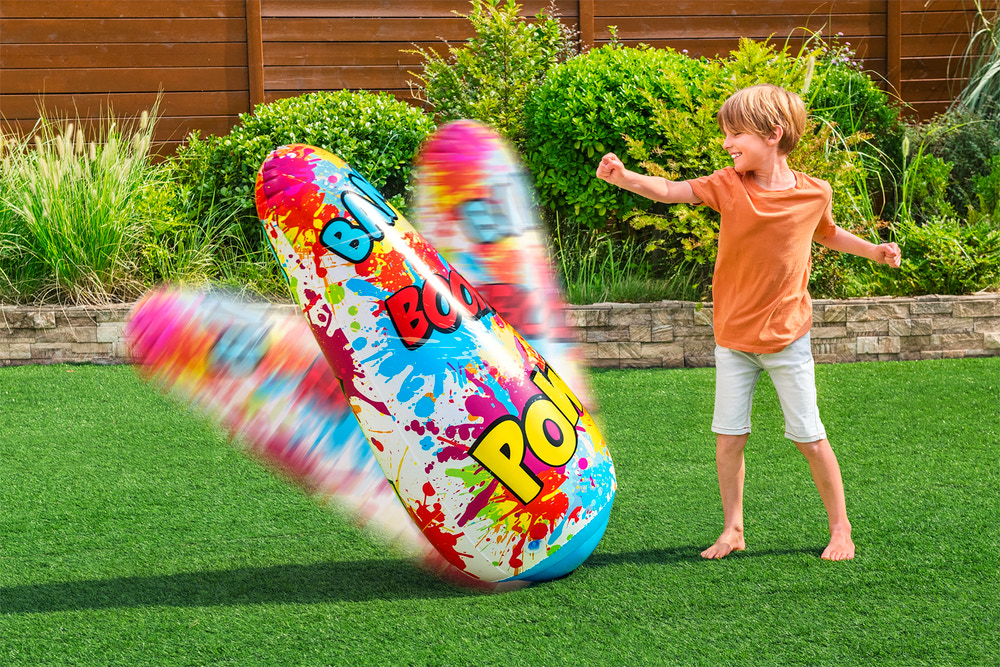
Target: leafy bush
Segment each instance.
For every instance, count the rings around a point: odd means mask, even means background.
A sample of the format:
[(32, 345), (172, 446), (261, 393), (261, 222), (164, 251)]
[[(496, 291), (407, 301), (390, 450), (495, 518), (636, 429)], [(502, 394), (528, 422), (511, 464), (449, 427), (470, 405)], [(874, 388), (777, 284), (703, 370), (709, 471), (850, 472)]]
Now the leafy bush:
[(993, 216), (1000, 222), (1000, 153), (996, 153), (989, 161), (989, 172), (974, 179), (975, 184), (974, 189), (978, 206), (971, 207), (979, 213)]
[(1000, 152), (1000, 137), (986, 119), (962, 106), (955, 106), (947, 112), (936, 117), (927, 123), (913, 126), (910, 130), (911, 142), (922, 142), (925, 151), (942, 161), (952, 165), (945, 191), (945, 198), (953, 211), (963, 211), (969, 203), (975, 202), (974, 184), (976, 179), (990, 173), (990, 158)]
[(202, 138), (194, 132), (188, 139), (188, 143), (177, 151), (181, 183), (191, 189), (190, 195), (200, 206), (213, 207), (217, 215), (234, 219), (242, 226), (242, 233), (252, 245), (259, 245), (260, 226), (255, 207), (254, 192), (256, 174), (266, 156), (277, 147), (293, 143), (305, 143), (329, 150), (345, 160), (361, 173), (395, 205), (402, 208), (412, 160), (420, 144), (434, 129), (433, 121), (420, 110), (385, 93), (338, 91), (311, 93), (258, 106), (252, 114), (240, 114), (238, 123), (228, 135)]
[[(527, 101), (525, 120), (526, 131), (525, 159), (534, 176), (539, 198), (542, 204), (563, 218), (585, 227), (602, 228), (611, 220), (619, 220), (630, 211), (643, 206), (643, 199), (595, 178), (594, 171), (601, 156), (608, 151), (627, 157), (626, 135), (643, 144), (654, 141), (655, 133), (651, 126), (654, 100), (662, 100), (669, 108), (683, 101), (676, 81), (703, 81), (714, 67), (706, 61), (693, 60), (671, 49), (626, 48), (612, 43), (579, 56), (552, 69), (533, 97)], [(673, 77), (663, 77), (662, 72), (673, 72)]]
[(524, 104), (531, 97), (548, 70), (576, 54), (576, 35), (561, 23), (552, 11), (541, 11), (532, 24), (519, 17), (520, 6), (512, 0), (501, 6), (497, 0), (472, 0), (472, 12), (467, 18), (476, 34), (459, 47), (449, 47), (447, 60), (436, 52), (419, 47), (411, 52), (423, 56), (423, 75), (409, 72), (419, 80), (410, 84), (416, 98), (431, 106), (439, 122), (469, 118), (487, 123), (518, 146), (524, 139)]
[(878, 272), (880, 279), (875, 287), (879, 293), (906, 296), (926, 294), (967, 294), (979, 291), (1000, 289), (1000, 222), (996, 218), (984, 217), (974, 224), (965, 224), (954, 218), (942, 218), (920, 225), (904, 221), (897, 228), (897, 238), (903, 250), (904, 262), (900, 269), (892, 271), (879, 267)]

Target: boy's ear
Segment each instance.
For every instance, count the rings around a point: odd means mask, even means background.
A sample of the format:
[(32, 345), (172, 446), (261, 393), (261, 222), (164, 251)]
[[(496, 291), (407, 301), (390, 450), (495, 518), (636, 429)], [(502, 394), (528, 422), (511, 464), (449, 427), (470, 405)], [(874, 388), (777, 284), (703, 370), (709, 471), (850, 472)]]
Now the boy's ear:
[(773, 126), (771, 135), (767, 139), (767, 143), (771, 145), (777, 145), (780, 141), (783, 135), (783, 128), (779, 125)]

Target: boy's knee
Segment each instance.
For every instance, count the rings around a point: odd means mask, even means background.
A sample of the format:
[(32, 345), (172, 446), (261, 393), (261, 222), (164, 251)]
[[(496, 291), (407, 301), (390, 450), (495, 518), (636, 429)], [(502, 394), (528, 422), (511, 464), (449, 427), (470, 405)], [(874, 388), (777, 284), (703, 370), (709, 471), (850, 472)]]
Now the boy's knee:
[(812, 457), (817, 455), (823, 451), (830, 448), (830, 445), (827, 439), (822, 439), (806, 443), (795, 442), (796, 447), (807, 457)]
[(741, 451), (745, 446), (749, 438), (749, 434), (734, 435), (726, 434), (716, 434), (717, 440), (717, 450), (726, 452), (733, 451)]

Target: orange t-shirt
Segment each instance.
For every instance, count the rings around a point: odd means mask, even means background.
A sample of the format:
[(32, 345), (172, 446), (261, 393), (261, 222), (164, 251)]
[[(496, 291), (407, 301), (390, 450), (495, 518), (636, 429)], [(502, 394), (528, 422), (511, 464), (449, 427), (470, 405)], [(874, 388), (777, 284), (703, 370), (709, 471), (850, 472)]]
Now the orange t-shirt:
[(808, 289), (813, 235), (818, 231), (828, 236), (836, 230), (832, 215), (832, 189), (826, 181), (795, 172), (795, 187), (772, 192), (761, 188), (749, 173), (742, 176), (731, 166), (707, 176), (687, 181), (702, 203), (721, 213), (720, 233), (713, 282), (713, 319), (715, 339), (719, 346), (751, 353), (772, 353), (780, 351), (806, 333), (811, 326), (812, 310)]

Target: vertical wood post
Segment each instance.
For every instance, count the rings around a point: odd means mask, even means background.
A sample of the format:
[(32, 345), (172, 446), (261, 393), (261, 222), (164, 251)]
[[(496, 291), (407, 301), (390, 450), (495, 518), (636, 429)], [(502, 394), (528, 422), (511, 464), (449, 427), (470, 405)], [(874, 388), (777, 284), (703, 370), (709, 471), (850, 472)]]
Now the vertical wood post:
[(246, 0), (247, 50), (247, 56), (249, 87), (249, 100), (250, 109), (251, 113), (255, 106), (264, 102), (263, 50), (262, 37), (262, 21), (261, 0)]
[(593, 49), (595, 36), (594, 13), (594, 0), (578, 0), (579, 31), (580, 37), (580, 47), (581, 53), (586, 49)]
[(902, 101), (901, 80), (902, 38), (902, 0), (886, 0), (887, 27), (886, 32), (886, 79), (889, 86), (889, 93), (898, 96)]

